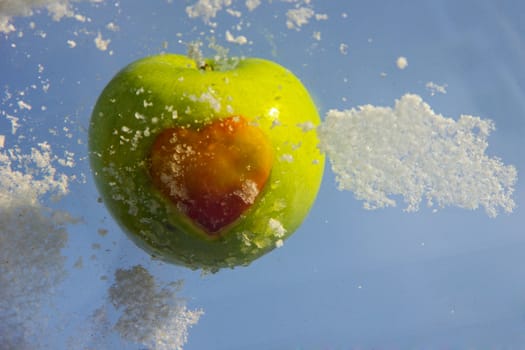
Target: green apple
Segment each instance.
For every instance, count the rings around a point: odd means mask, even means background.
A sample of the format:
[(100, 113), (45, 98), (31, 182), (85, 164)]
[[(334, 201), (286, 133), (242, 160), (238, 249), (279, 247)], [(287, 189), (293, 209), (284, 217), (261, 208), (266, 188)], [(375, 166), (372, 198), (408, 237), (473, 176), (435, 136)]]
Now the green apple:
[(316, 126), (321, 122), (316, 108), (306, 89), (292, 73), (278, 64), (263, 59), (247, 58), (221, 62), (209, 59), (200, 64), (183, 55), (165, 54), (144, 58), (132, 63), (119, 72), (104, 89), (94, 108), (89, 129), (90, 160), (96, 184), (107, 207), (116, 220), (136, 243), (156, 258), (190, 267), (216, 271), (221, 268), (247, 265), (255, 259), (277, 247), (298, 228), (308, 213), (317, 195), (324, 168), (324, 157), (317, 148)]

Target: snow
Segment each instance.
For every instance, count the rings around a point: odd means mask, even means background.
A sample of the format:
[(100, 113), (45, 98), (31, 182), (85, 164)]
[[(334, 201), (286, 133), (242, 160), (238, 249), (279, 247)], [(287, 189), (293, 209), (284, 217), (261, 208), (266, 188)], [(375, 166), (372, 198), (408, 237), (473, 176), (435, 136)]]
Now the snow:
[(96, 38), (94, 40), (96, 47), (101, 51), (106, 51), (108, 48), (109, 44), (111, 40), (109, 39), (104, 39), (103, 40), (102, 35), (99, 31), (98, 34)]
[(498, 158), (486, 156), (485, 152), (488, 146), (487, 138), (495, 126), (491, 121), (468, 115), (461, 115), (458, 121), (438, 115), (418, 95), (406, 94), (396, 101), (394, 108), (368, 105), (344, 111), (330, 110), (318, 130), (321, 150), (328, 155), (340, 189), (352, 191), (357, 199), (363, 200), (365, 209), (373, 209), (397, 205), (393, 195), (401, 195), (407, 205), (406, 211), (417, 211), (422, 200), (426, 200), (428, 206), (455, 206), (468, 209), (483, 207), (490, 217), (495, 217), (502, 210), (508, 213), (512, 212), (515, 205), (512, 195), (518, 174), (514, 166), (504, 165)]
[(181, 350), (187, 341), (188, 328), (196, 324), (203, 313), (202, 310), (188, 310), (185, 299), (176, 295), (182, 287), (182, 281), (165, 284), (159, 283), (143, 266), (137, 265), (129, 269), (117, 269), (115, 273), (115, 283), (109, 288), (109, 298), (114, 307), (118, 310), (122, 310), (122, 314), (115, 325), (115, 328), (122, 338), (145, 346), (151, 349), (166, 350)]
[(32, 16), (35, 9), (46, 9), (53, 20), (58, 21), (65, 17), (74, 18), (79, 21), (85, 21), (85, 17), (75, 13), (71, 3), (69, 0), (26, 0), (22, 1), (18, 0), (2, 0), (0, 3), (0, 33), (8, 33), (16, 30), (15, 26), (11, 23), (14, 16)]
[(398, 69), (403, 70), (408, 66), (408, 61), (406, 57), (402, 56), (399, 56), (396, 61), (396, 65)]
[(242, 35), (240, 35), (236, 37), (229, 31), (227, 30), (225, 34), (226, 41), (232, 43), (243, 45), (247, 43), (248, 43), (248, 41), (246, 37)]
[(294, 29), (299, 30), (301, 26), (302, 26), (308, 23), (310, 18), (315, 14), (314, 10), (309, 7), (302, 7), (298, 8), (287, 10), (286, 16), (287, 18), (286, 25), (288, 29)]
[(56, 160), (48, 144), (42, 143), (36, 148), (32, 148), (30, 154), (23, 154), (17, 147), (0, 152), (0, 257), (0, 311), (0, 344), (6, 348), (34, 348), (28, 339), (44, 335), (46, 324), (38, 319), (42, 308), (53, 294), (55, 286), (66, 278), (65, 257), (60, 252), (69, 240), (65, 225), (78, 222), (67, 213), (54, 210), (43, 204), (43, 198), (47, 196), (65, 196), (69, 191), (70, 178), (56, 170), (53, 164)]
[(430, 81), (426, 83), (425, 86), (430, 92), (431, 96), (434, 96), (436, 93), (445, 94), (447, 93), (446, 87), (447, 89), (447, 84), (443, 84), (441, 85)]

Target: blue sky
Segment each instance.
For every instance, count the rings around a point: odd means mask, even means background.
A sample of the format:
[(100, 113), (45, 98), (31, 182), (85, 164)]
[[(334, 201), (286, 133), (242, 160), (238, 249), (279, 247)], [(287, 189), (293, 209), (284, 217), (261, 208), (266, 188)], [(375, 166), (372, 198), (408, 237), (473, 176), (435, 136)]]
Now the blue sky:
[[(150, 344), (133, 344), (115, 328), (125, 309), (113, 306), (107, 292), (116, 282), (115, 272), (142, 265), (155, 281), (152, 294), (175, 281), (185, 281), (164, 303), (172, 302), (201, 317), (187, 332), (184, 349), (442, 349), (521, 347), (525, 342), (525, 272), (522, 253), (525, 248), (523, 204), (525, 192), (520, 176), (525, 169), (524, 147), (525, 125), (524, 85), (525, 29), (519, 15), (525, 6), (513, 1), (427, 1), (399, 2), (365, 1), (340, 2), (302, 1), (264, 1), (250, 13), (242, 0), (225, 7), (213, 18), (216, 28), (199, 18), (189, 19), (185, 9), (196, 1), (73, 2), (73, 13), (85, 15), (53, 21), (44, 9), (30, 17), (13, 17), (14, 32), (0, 35), (0, 135), (6, 135), (0, 153), (19, 146), (23, 155), (46, 140), (56, 157), (67, 160), (68, 152), (74, 153), (75, 164), (72, 168), (55, 161), (52, 165), (69, 177), (69, 193), (57, 203), (45, 195), (39, 197), (39, 206), (66, 211), (82, 221), (65, 225), (68, 238), (62, 251), (65, 274), (58, 283), (32, 296), (42, 301), (41, 322), (30, 323), (22, 313), (19, 321), (40, 337), (26, 341), (44, 347), (82, 349), (86, 347), (142, 349)], [(293, 71), (310, 91), (323, 118), (330, 109), (344, 110), (367, 104), (390, 107), (406, 93), (418, 94), (438, 114), (457, 120), (463, 113), (493, 120), (497, 129), (490, 134), (486, 153), (516, 167), (519, 176), (513, 197), (517, 205), (513, 213), (489, 218), (483, 210), (466, 210), (452, 206), (434, 211), (423, 204), (417, 213), (405, 213), (401, 196), (395, 196), (398, 206), (370, 211), (348, 191), (340, 191), (328, 163), (317, 201), (305, 222), (283, 246), (246, 267), (207, 275), (152, 260), (126, 237), (97, 198), (87, 159), (87, 129), (91, 110), (100, 91), (120, 68), (140, 57), (165, 51), (185, 54), (187, 42), (202, 40), (207, 56), (215, 51), (206, 47), (212, 37), (233, 55), (256, 56), (274, 60)], [(307, 23), (295, 29), (286, 27), (287, 11), (303, 7), (314, 11)], [(245, 46), (227, 42), (225, 31), (248, 38)], [(91, 321), (94, 310), (106, 310), (107, 323)], [(110, 40), (105, 51), (94, 43), (100, 32), (101, 40)], [(399, 56), (407, 57), (408, 65), (404, 70), (395, 65)], [(13, 117), (18, 117), (19, 129), (12, 135)], [(431, 92), (429, 81), (447, 92)], [(4, 231), (11, 223), (2, 214)], [(20, 291), (32, 284), (20, 282)], [(57, 267), (51, 273), (62, 276)], [(22, 296), (12, 302), (26, 301)]]

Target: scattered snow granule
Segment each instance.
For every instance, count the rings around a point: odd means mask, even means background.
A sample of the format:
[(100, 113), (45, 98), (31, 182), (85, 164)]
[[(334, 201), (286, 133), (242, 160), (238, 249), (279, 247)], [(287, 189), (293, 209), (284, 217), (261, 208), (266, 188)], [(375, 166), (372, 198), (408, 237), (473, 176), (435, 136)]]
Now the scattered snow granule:
[[(0, 152), (0, 254), (1, 258), (0, 269), (0, 347), (8, 349), (22, 349), (47, 348), (44, 344), (47, 334), (45, 318), (47, 314), (41, 314), (56, 287), (67, 276), (64, 264), (66, 259), (61, 252), (68, 240), (66, 224), (78, 222), (67, 213), (56, 211), (41, 204), (44, 197), (62, 196), (68, 193), (68, 177), (58, 172), (53, 163), (55, 158), (51, 152), (51, 146), (46, 143), (41, 143), (38, 148), (33, 148), (29, 154), (22, 154), (18, 147)], [(29, 344), (35, 339), (40, 339), (37, 344)]]
[(31, 110), (32, 108), (33, 107), (29, 104), (21, 100), (20, 99), (17, 103), (19, 108), (22, 110)]
[(220, 100), (215, 97), (215, 91), (210, 87), (209, 87), (207, 92), (202, 93), (199, 97), (198, 97), (194, 95), (193, 94), (188, 96), (188, 100), (189, 99), (194, 102), (208, 103), (211, 108), (216, 112), (220, 112), (221, 108), (221, 104)]
[(299, 7), (301, 8), (292, 9), (288, 10), (286, 14), (287, 20), (286, 22), (287, 28), (299, 30), (301, 26), (307, 24), (309, 20), (314, 14), (313, 8), (305, 7)]
[(197, 323), (203, 312), (202, 310), (188, 310), (185, 299), (176, 295), (182, 287), (182, 281), (159, 286), (152, 275), (144, 268), (138, 265), (128, 269), (118, 269), (115, 273), (115, 281), (108, 291), (110, 300), (114, 307), (123, 312), (114, 327), (123, 339), (137, 343), (152, 349), (165, 350), (171, 349), (182, 350), (183, 346), (187, 341), (188, 329)]
[[(83, 18), (83, 16), (75, 14), (71, 7), (69, 0), (26, 0), (22, 1), (10, 0), (7, 1), (3, 0), (0, 4), (0, 33), (7, 33), (17, 30), (11, 22), (13, 17), (24, 16), (32, 16), (34, 12), (33, 9), (45, 8), (52, 17), (53, 20), (58, 21), (65, 17)], [(34, 26), (33, 21), (32, 24)]]
[(348, 54), (348, 45), (344, 43), (341, 43), (339, 47), (339, 50), (341, 54), (346, 55)]
[(102, 37), (102, 35), (99, 31), (98, 34), (96, 38), (94, 40), (96, 47), (101, 51), (106, 51), (111, 40), (109, 39), (104, 40)]
[(233, 0), (199, 0), (193, 5), (186, 7), (186, 12), (189, 18), (196, 18), (198, 17), (202, 19), (204, 23), (210, 25), (215, 26), (210, 20), (216, 17), (217, 13), (224, 7), (231, 6)]
[(439, 85), (431, 81), (429, 82), (427, 82), (425, 86), (430, 92), (431, 96), (433, 96), (437, 93), (446, 94), (447, 92), (446, 90), (447, 84)]
[(19, 119), (20, 118), (7, 114), (6, 117), (11, 123), (11, 131), (13, 135), (16, 134), (16, 133), (18, 129), (21, 125), (18, 123)]
[(308, 121), (306, 122), (297, 124), (297, 128), (298, 126), (303, 132), (307, 132), (312, 130), (315, 129), (315, 126), (313, 122)]
[(515, 207), (512, 195), (518, 174), (514, 166), (504, 165), (497, 157), (491, 158), (484, 153), (488, 146), (487, 138), (494, 127), (491, 121), (463, 114), (457, 121), (437, 114), (419, 96), (407, 94), (395, 103), (394, 108), (367, 105), (346, 111), (330, 110), (318, 130), (320, 149), (328, 155), (340, 189), (353, 191), (357, 199), (364, 200), (364, 208), (371, 209), (397, 205), (391, 195), (401, 195), (407, 205), (406, 211), (417, 211), (422, 200), (426, 201), (429, 207), (436, 205), (440, 207), (452, 205), (468, 209), (475, 209), (482, 206), (490, 217), (495, 217), (501, 209), (509, 214)]
[(74, 40), (67, 40), (67, 43), (70, 48), (75, 48), (77, 44), (76, 43)]
[(280, 158), (280, 160), (286, 162), (290, 163), (294, 161), (293, 155), (289, 154), (283, 154)]
[(320, 41), (321, 39), (321, 32), (317, 31), (314, 31), (313, 35), (312, 36), (315, 40)]
[(4, 148), (5, 144), (5, 135), (0, 135), (0, 149)]
[(261, 0), (246, 0), (245, 3), (245, 5), (249, 11), (253, 11), (254, 10), (261, 4)]
[(236, 37), (229, 31), (227, 30), (225, 34), (226, 36), (226, 41), (228, 42), (237, 44), (242, 45), (246, 44), (248, 41), (246, 37), (242, 35), (240, 35)]
[(232, 16), (235, 17), (239, 18), (242, 17), (242, 13), (239, 11), (238, 11), (231, 9), (227, 8), (229, 9), (226, 9), (226, 12)]
[(78, 21), (83, 23), (86, 22), (87, 18), (84, 16), (80, 14), (76, 14), (72, 17), (74, 18)]
[(406, 68), (408, 66), (408, 62), (406, 57), (401, 56), (397, 58), (396, 63), (397, 67), (402, 70)]
[(116, 32), (120, 30), (120, 27), (113, 22), (109, 22), (106, 26), (107, 29), (111, 31)]
[(235, 194), (242, 199), (245, 203), (249, 204), (253, 204), (255, 200), (259, 193), (259, 190), (256, 183), (250, 180), (246, 180), (242, 183), (242, 187), (241, 190), (235, 191), (234, 194)]

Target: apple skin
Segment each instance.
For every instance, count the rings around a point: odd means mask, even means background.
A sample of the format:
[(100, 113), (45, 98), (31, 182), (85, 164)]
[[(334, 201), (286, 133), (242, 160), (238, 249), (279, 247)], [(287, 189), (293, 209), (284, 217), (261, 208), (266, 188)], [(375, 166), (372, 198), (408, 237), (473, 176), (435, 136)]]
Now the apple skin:
[[(317, 195), (324, 168), (324, 156), (317, 148), (318, 140), (315, 128), (321, 122), (316, 107), (304, 86), (290, 71), (271, 61), (253, 58), (240, 59), (227, 68), (210, 59), (206, 61), (206, 67), (198, 67), (195, 61), (187, 56), (171, 54), (162, 54), (141, 59), (132, 63), (117, 73), (104, 89), (93, 110), (89, 131), (90, 161), (96, 185), (108, 210), (132, 240), (155, 258), (191, 268), (216, 271), (222, 268), (248, 264), (278, 246), (298, 228), (307, 215)], [(273, 146), (274, 162), (267, 182), (253, 205), (218, 235), (211, 237), (183, 213), (154, 186), (148, 172), (148, 158), (156, 136), (166, 129), (179, 126), (199, 128), (219, 119), (240, 115), (265, 133)]]

